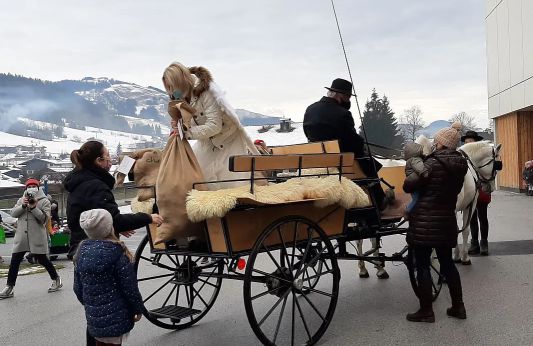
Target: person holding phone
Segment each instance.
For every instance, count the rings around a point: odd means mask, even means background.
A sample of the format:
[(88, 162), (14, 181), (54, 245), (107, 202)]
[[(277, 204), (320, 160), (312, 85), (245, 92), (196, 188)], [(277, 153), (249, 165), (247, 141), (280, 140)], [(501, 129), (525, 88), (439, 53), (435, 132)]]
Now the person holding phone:
[[(230, 156), (251, 154), (259, 155), (258, 151), (242, 126), (234, 110), (224, 98), (224, 94), (214, 82), (210, 72), (205, 67), (194, 67), (188, 68), (178, 62), (174, 62), (165, 69), (162, 79), (165, 88), (171, 100), (169, 104), (169, 111), (176, 100), (186, 101), (194, 110), (193, 119), (189, 122), (184, 120), (182, 127), (178, 129), (179, 124), (175, 121), (171, 122), (173, 129), (177, 129), (187, 140), (196, 140), (193, 149), (201, 168), (206, 181), (214, 181), (249, 178), (249, 174), (243, 173), (229, 172), (228, 164)], [(229, 188), (240, 183), (211, 184), (209, 188)]]

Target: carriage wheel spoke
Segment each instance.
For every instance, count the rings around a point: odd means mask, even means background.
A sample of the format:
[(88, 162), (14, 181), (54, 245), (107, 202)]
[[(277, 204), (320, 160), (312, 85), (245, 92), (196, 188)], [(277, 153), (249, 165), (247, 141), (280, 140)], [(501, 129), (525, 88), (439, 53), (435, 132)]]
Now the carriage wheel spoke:
[(308, 295), (302, 295), (304, 298), (312, 308), (318, 315), (321, 319), (323, 321), (325, 321), (325, 319), (324, 317), (317, 308), (314, 304), (307, 296)]
[(175, 306), (178, 306), (179, 301), (179, 297), (181, 285), (177, 285), (177, 287), (175, 299)]
[(218, 286), (214, 284), (207, 281), (208, 280), (210, 279), (205, 280), (199, 277), (198, 280), (206, 284), (215, 288), (219, 287)]
[(310, 228), (307, 229), (308, 233), (308, 241), (305, 250), (305, 252), (303, 252), (303, 256), (301, 261), (299, 262), (303, 263), (303, 270), (301, 266), (300, 268), (294, 276), (294, 278), (297, 278), (301, 273), (301, 272), (306, 269), (306, 262), (307, 256), (309, 252), (310, 247), (312, 243), (312, 234), (311, 236), (312, 231), (310, 231)]
[(272, 313), (280, 303), (281, 301), (287, 297), (290, 292), (290, 290), (287, 290), (283, 296), (279, 298), (279, 299), (265, 315), (258, 324), (259, 328), (265, 321)]
[(292, 306), (292, 322), (291, 339), (291, 346), (294, 346), (295, 322), (295, 296), (293, 293)]
[(207, 308), (208, 306), (208, 305), (199, 293), (194, 287), (192, 287), (193, 291), (194, 292), (196, 293), (193, 298), (193, 301), (195, 297), (198, 297)]
[(151, 277), (142, 278), (137, 280), (139, 282), (145, 281), (152, 280), (165, 277), (173, 276), (175, 274), (162, 274), (164, 275), (159, 275)]
[[(300, 270), (295, 277), (296, 278), (305, 270), (309, 267), (309, 264), (315, 262), (327, 249), (327, 247), (325, 247), (310, 261), (308, 262), (310, 263), (305, 263), (303, 268), (300, 269)], [(306, 253), (304, 254), (304, 258), (307, 254), (307, 250)]]
[(280, 314), (277, 324), (274, 336), (273, 343), (274, 345), (276, 342), (276, 341), (279, 331), (282, 319), (283, 319), (284, 312), (288, 296), (288, 294), (284, 299)]
[(257, 269), (253, 269), (254, 272), (261, 274), (265, 276), (271, 277), (284, 282), (292, 285), (292, 281), (288, 280), (284, 278), (279, 277), (272, 274), (267, 273), (263, 271)]
[(254, 296), (251, 297), (251, 299), (252, 301), (259, 298), (271, 293), (272, 293), (280, 289), (281, 288), (277, 287), (263, 292)]
[(308, 275), (308, 281), (310, 281), (314, 279), (320, 278), (320, 277), (328, 274), (332, 274), (334, 272), (332, 271), (324, 271), (319, 274), (318, 274), (311, 276)]
[(302, 310), (299, 302), (295, 294), (293, 292), (293, 299), (296, 304), (297, 307), (301, 318), (304, 325), (304, 327), (309, 338), (309, 341), (312, 337), (310, 333), (309, 330), (309, 329)]
[(284, 273), (280, 265), (275, 259), (273, 255), (271, 253), (269, 248), (264, 244), (263, 245), (268, 255), (275, 265), (279, 271), (281, 275), (285, 275), (282, 273)]
[(154, 261), (146, 257), (141, 255), (140, 258), (145, 260), (146, 261), (151, 263), (152, 262)]
[(320, 290), (317, 290), (309, 287), (303, 286), (302, 289), (308, 290), (312, 292), (333, 298), (333, 295)]
[(166, 305), (173, 293), (176, 289), (178, 286), (175, 285), (171, 290), (169, 294), (164, 302), (161, 307), (167, 306)]
[(297, 246), (296, 245), (296, 241), (298, 230), (298, 221), (295, 222), (295, 223), (293, 239), (292, 257), (291, 262), (291, 267), (294, 268), (295, 250)]
[(173, 278), (172, 278), (167, 281), (159, 288), (151, 294), (150, 293), (149, 297), (144, 300), (143, 299), (143, 303), (145, 303), (161, 290), (168, 285)]
[(173, 264), (177, 267), (179, 267), (179, 265), (171, 256), (167, 254), (166, 257), (168, 257)]
[(280, 251), (282, 256), (284, 255), (287, 262), (288, 267), (289, 265), (289, 270), (292, 274), (292, 265), (290, 260), (289, 259), (287, 250), (286, 245), (281, 233), (280, 227), (278, 227), (277, 230), (277, 232), (279, 236), (283, 247), (283, 251)]
[[(203, 282), (203, 283), (199, 289), (198, 288), (198, 293), (203, 289), (207, 282)], [(211, 276), (217, 268), (215, 267), (211, 273), (209, 273), (209, 276)], [(194, 290), (194, 288), (192, 285), (191, 288), (192, 286)], [(194, 296), (193, 299), (194, 301)]]

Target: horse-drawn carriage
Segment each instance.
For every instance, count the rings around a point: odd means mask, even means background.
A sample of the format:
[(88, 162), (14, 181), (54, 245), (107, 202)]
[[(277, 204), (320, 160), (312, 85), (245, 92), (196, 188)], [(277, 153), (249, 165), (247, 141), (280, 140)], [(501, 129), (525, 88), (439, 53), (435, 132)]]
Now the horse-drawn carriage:
[[(338, 260), (361, 260), (380, 265), (386, 261), (399, 261), (407, 265), (415, 292), (417, 287), (414, 271), (414, 258), (407, 245), (389, 257), (380, 251), (380, 238), (390, 235), (404, 234), (406, 230), (402, 216), (403, 205), (407, 198), (400, 189), (403, 178), (403, 167), (385, 167), (381, 169), (382, 179), (365, 177), (358, 168), (357, 162), (351, 153), (340, 153), (337, 142), (323, 142), (273, 148), (270, 156), (233, 156), (229, 164), (233, 172), (250, 172), (249, 194), (235, 199), (236, 203), (222, 215), (207, 217), (202, 221), (203, 235), (194, 247), (183, 248), (166, 243), (154, 244), (157, 228), (150, 226), (135, 255), (139, 287), (144, 299), (145, 317), (155, 325), (169, 329), (182, 329), (199, 322), (209, 311), (217, 299), (223, 279), (243, 280), (243, 299), (248, 320), (252, 329), (261, 342), (266, 345), (296, 344), (314, 344), (322, 337), (332, 319), (338, 299), (340, 274)], [(366, 194), (366, 202), (352, 204), (337, 200), (333, 203), (320, 194), (308, 194), (295, 200), (273, 202), (252, 198), (259, 191), (258, 180), (269, 179), (272, 184), (285, 184), (293, 177), (300, 181), (311, 178), (306, 185), (331, 184), (326, 190), (333, 195), (342, 195), (344, 181), (355, 182), (361, 191), (366, 191), (371, 184), (386, 184), (396, 187), (396, 210), (379, 212), (371, 194)], [(349, 254), (344, 243), (369, 238), (375, 239), (373, 248), (363, 253)], [(439, 294), (442, 284), (438, 266), (432, 264), (434, 299)], [(283, 172), (266, 178), (257, 178), (257, 172)], [(283, 193), (284, 187), (274, 193)]]

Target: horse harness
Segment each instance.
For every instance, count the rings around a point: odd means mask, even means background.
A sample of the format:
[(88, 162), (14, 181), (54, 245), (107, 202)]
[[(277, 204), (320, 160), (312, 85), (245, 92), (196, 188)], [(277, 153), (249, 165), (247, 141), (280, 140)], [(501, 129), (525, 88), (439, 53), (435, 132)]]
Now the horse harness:
[[(494, 148), (492, 148), (492, 159), (487, 162), (481, 166), (476, 166), (469, 157), (464, 151), (459, 149), (458, 151), (467, 161), (469, 170), (475, 172), (474, 179), (476, 188), (476, 192), (473, 199), (468, 206), (469, 212), (469, 216), (466, 224), (463, 229), (459, 230), (458, 234), (459, 233), (463, 232), (469, 225), (473, 214), (472, 211), (474, 207), (474, 201), (476, 201), (479, 193), (477, 189), (481, 188), (481, 183), (489, 183), (495, 180), (497, 172), (502, 169), (502, 161), (496, 160), (496, 154)], [(480, 175), (477, 169), (480, 169), (487, 166), (492, 163), (494, 163), (490, 178), (485, 178), (484, 176)]]

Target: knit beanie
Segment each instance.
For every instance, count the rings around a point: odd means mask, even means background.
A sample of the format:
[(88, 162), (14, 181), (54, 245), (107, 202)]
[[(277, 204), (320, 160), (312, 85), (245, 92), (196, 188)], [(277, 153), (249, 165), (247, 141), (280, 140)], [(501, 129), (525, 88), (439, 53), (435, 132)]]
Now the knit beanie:
[(454, 122), (450, 127), (444, 128), (438, 131), (434, 136), (435, 142), (445, 146), (450, 149), (456, 149), (459, 143), (461, 136), (461, 131), (462, 125), (458, 122)]
[(103, 209), (93, 209), (81, 213), (80, 218), (80, 225), (90, 239), (105, 239), (109, 237), (113, 232), (113, 220), (111, 214), (107, 210)]

